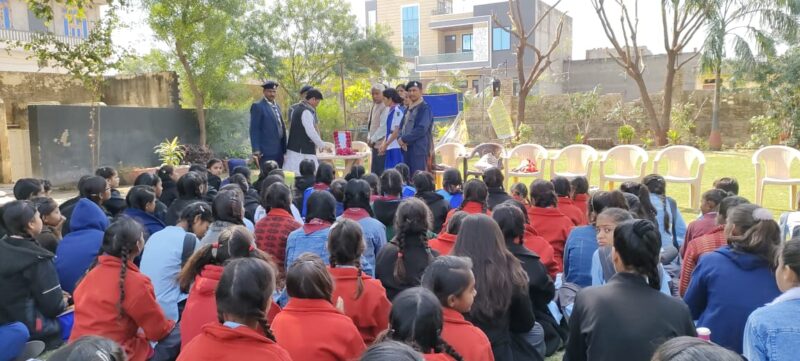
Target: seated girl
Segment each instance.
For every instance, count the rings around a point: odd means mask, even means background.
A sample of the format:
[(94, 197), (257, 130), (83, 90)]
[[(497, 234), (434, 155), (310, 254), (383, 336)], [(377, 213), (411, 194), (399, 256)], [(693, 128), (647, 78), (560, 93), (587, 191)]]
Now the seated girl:
[(64, 223), (65, 219), (61, 214), (56, 201), (49, 197), (35, 197), (31, 200), (39, 213), (43, 223), (42, 232), (34, 238), (44, 248), (52, 253), (56, 253), (57, 247), (62, 238), (62, 234), (61, 230)]
[[(282, 281), (285, 276), (285, 268), (286, 246), (289, 234), (303, 226), (292, 216), (291, 209), (291, 192), (289, 188), (281, 182), (277, 182), (269, 185), (262, 195), (262, 202), (265, 208), (266, 215), (256, 222), (255, 237), (256, 246), (261, 250), (269, 254), (276, 263), (278, 275), (278, 279)], [(264, 185), (268, 185), (265, 181)]]
[(438, 190), (437, 193), (443, 196), (450, 204), (450, 208), (456, 208), (460, 207), (463, 200), (463, 195), (461, 191), (462, 185), (463, 183), (461, 174), (457, 168), (449, 168), (444, 171), (442, 178), (443, 189)]
[(550, 243), (554, 251), (554, 258), (560, 272), (563, 268), (563, 258), (566, 240), (569, 234), (574, 227), (574, 222), (557, 208), (558, 203), (556, 194), (552, 183), (544, 180), (534, 180), (530, 187), (530, 191), (533, 205), (529, 210), (528, 215), (534, 229), (546, 240)]
[(101, 204), (109, 212), (111, 216), (116, 216), (122, 212), (126, 207), (126, 203), (125, 199), (118, 190), (120, 178), (118, 172), (112, 167), (101, 167), (96, 170), (95, 175), (105, 179), (110, 190), (110, 197)]
[(315, 183), (311, 186), (303, 190), (303, 198), (301, 210), (301, 214), (304, 219), (308, 217), (309, 207), (308, 203), (310, 195), (315, 191), (329, 191), (331, 183), (335, 180), (335, 171), (332, 165), (325, 163), (321, 163), (317, 168), (315, 178)]
[(162, 221), (155, 216), (156, 202), (156, 197), (154, 189), (149, 186), (134, 186), (127, 192), (126, 201), (128, 206), (123, 212), (123, 214), (141, 223), (146, 231), (145, 240), (147, 241), (151, 235), (163, 230), (166, 226)]
[(156, 203), (155, 211), (153, 212), (156, 217), (163, 222), (165, 221), (168, 207), (161, 201), (161, 197), (163, 194), (163, 181), (156, 175), (149, 173), (142, 173), (134, 180), (134, 186), (150, 186), (153, 188), (156, 198), (155, 205)]
[(227, 228), (239, 225), (244, 227), (244, 209), (242, 195), (241, 191), (237, 188), (236, 190), (230, 189), (224, 189), (220, 191), (214, 200), (212, 206), (214, 221), (210, 226), (207, 232), (201, 240), (202, 245), (208, 245), (217, 242), (220, 235)]
[(386, 227), (379, 221), (373, 217), (374, 214), (369, 202), (370, 194), (370, 189), (368, 183), (361, 179), (353, 179), (348, 181), (345, 188), (344, 205), (345, 210), (339, 219), (349, 219), (358, 223), (362, 230), (365, 247), (363, 253), (364, 264), (362, 264), (365, 272), (371, 276), (374, 276), (375, 263), (377, 255), (382, 247), (387, 243), (386, 234)]

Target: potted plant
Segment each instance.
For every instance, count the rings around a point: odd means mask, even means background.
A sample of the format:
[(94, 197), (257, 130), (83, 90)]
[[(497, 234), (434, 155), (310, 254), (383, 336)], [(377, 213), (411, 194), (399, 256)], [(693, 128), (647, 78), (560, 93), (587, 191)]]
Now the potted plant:
[(635, 130), (631, 125), (625, 124), (618, 128), (618, 132), (617, 133), (619, 142), (623, 144), (631, 144), (632, 141), (635, 135)]
[(162, 163), (162, 166), (169, 165), (174, 167), (176, 173), (180, 176), (188, 172), (189, 166), (187, 165), (181, 165), (185, 155), (185, 150), (183, 145), (179, 143), (179, 139), (176, 135), (172, 140), (166, 139), (154, 147), (154, 153), (158, 155), (159, 159)]

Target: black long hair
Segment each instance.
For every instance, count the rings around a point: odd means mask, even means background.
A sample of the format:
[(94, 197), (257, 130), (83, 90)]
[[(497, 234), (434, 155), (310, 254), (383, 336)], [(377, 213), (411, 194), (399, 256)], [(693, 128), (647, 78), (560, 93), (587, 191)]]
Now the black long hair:
[(523, 244), (526, 225), (525, 218), (522, 211), (516, 205), (505, 202), (495, 207), (492, 214), (492, 218), (496, 221), (502, 232), (506, 243), (512, 243)]
[(412, 243), (417, 242), (421, 244), (426, 249), (427, 263), (429, 263), (435, 258), (428, 245), (427, 231), (431, 228), (432, 217), (429, 209), (425, 203), (419, 199), (415, 198), (408, 198), (400, 203), (396, 212), (394, 223), (395, 235), (391, 243), (398, 247), (398, 252), (394, 267), (393, 274), (396, 281), (403, 282), (408, 282), (406, 271), (406, 260), (405, 255), (407, 247)]
[(389, 318), (390, 330), (387, 335), (388, 338), (416, 347), (423, 353), (446, 353), (457, 361), (463, 361), (462, 357), (448, 344), (442, 339), (441, 334), (443, 327), (443, 317), (440, 303), (434, 294), (426, 288), (420, 287), (413, 287), (399, 293), (392, 302), (392, 308)]
[(332, 223), (336, 221), (336, 201), (333, 195), (327, 191), (313, 191), (308, 199), (308, 212), (306, 218), (306, 223), (307, 223), (316, 218)]
[(488, 192), (488, 188), (484, 182), (478, 179), (472, 179), (467, 181), (463, 189), (463, 200), (461, 204), (457, 209), (462, 211), (467, 202), (476, 202), (482, 205), (482, 213), (486, 213), (488, 209), (487, 202)]
[(414, 175), (412, 179), (412, 183), (418, 193), (415, 194), (419, 197), (422, 193), (431, 192), (435, 192), (435, 182), (434, 177), (431, 173), (424, 171), (419, 171)]
[(530, 184), (530, 197), (532, 198), (534, 206), (542, 208), (556, 207), (558, 203), (556, 193), (553, 185), (554, 184), (548, 181), (537, 179)]
[(636, 182), (625, 182), (620, 185), (620, 191), (636, 196), (639, 202), (638, 206), (635, 207), (629, 203), (629, 209), (638, 216), (636, 218), (649, 220), (652, 222), (657, 223), (656, 217), (657, 215), (657, 211), (650, 199), (650, 191), (647, 186)]
[(223, 315), (229, 314), (248, 319), (255, 319), (268, 339), (276, 341), (266, 317), (266, 311), (271, 304), (271, 298), (276, 286), (276, 271), (270, 264), (262, 260), (253, 258), (241, 258), (232, 260), (225, 265), (222, 275), (216, 289), (217, 316), (220, 323), (226, 322)]
[(261, 204), (267, 213), (272, 209), (282, 209), (291, 214), (292, 196), (291, 189), (283, 183), (278, 182), (270, 185), (261, 196)]
[(482, 176), (483, 180), (488, 188), (496, 188), (503, 189), (504, 180), (504, 176), (502, 170), (496, 167), (490, 167), (484, 171)]
[[(668, 211), (668, 201), (665, 194), (666, 188), (666, 182), (663, 176), (656, 174), (651, 174), (644, 177), (642, 183), (646, 186), (650, 193), (654, 194), (661, 200), (663, 209), (663, 225), (664, 231), (668, 234), (672, 234), (672, 225), (670, 215)], [(642, 196), (640, 196), (640, 201), (642, 201)]]
[(361, 295), (363, 291), (361, 256), (364, 252), (365, 242), (360, 224), (355, 221), (344, 218), (335, 223), (332, 227), (328, 237), (327, 246), (330, 256), (330, 265), (334, 268), (338, 266), (355, 266), (358, 272), (357, 277), (357, 289), (353, 299), (358, 299)]
[(188, 227), (187, 232), (194, 233), (193, 226), (194, 228), (195, 220), (199, 215), (199, 220), (211, 223), (214, 221), (213, 212), (210, 206), (205, 202), (200, 201), (191, 203), (184, 207), (179, 216), (179, 221), (186, 221)]
[(344, 199), (343, 203), (344, 209), (355, 208), (359, 208), (363, 209), (369, 213), (371, 217), (375, 217), (370, 204), (370, 198), (371, 190), (369, 184), (365, 181), (361, 179), (352, 179), (347, 182), (344, 193)]
[(150, 186), (155, 188), (159, 184), (163, 184), (163, 180), (159, 177), (153, 174), (145, 172), (136, 177), (135, 182), (134, 180), (134, 185), (145, 185)]
[(403, 180), (401, 174), (397, 170), (393, 169), (386, 169), (382, 174), (380, 178), (380, 190), (383, 195), (395, 196), (399, 196), (402, 192), (403, 186)]
[(619, 191), (616, 190), (612, 191), (598, 191), (592, 194), (587, 203), (590, 220), (593, 224), (595, 222), (597, 215), (603, 212), (604, 209), (609, 208), (614, 208), (629, 209), (628, 203), (623, 193)]
[(17, 200), (8, 203), (1, 208), (2, 212), (2, 218), (7, 234), (11, 236), (27, 237), (31, 237), (35, 235), (29, 234), (28, 227), (29, 223), (37, 216), (37, 209), (31, 201), (25, 200)]
[(140, 210), (145, 212), (147, 204), (154, 202), (156, 198), (154, 189), (150, 186), (144, 185), (138, 185), (131, 188), (126, 196), (126, 202), (128, 207)]
[(439, 256), (426, 269), (422, 277), (422, 281), (421, 285), (431, 291), (439, 300), (442, 307), (449, 307), (449, 296), (460, 297), (466, 290), (474, 279), (472, 272), (473, 263), (468, 257), (446, 256)]
[(656, 290), (660, 290), (661, 276), (658, 267), (660, 263), (661, 238), (655, 224), (647, 220), (638, 219), (623, 222), (617, 225), (614, 231), (614, 250), (619, 256), (623, 264), (643, 276), (647, 277), (648, 283), (650, 287)]
[(201, 174), (197, 172), (192, 172), (190, 171), (180, 177), (177, 183), (177, 188), (180, 199), (193, 199), (202, 200), (207, 189), (207, 181), (205, 178), (205, 174)]
[(104, 193), (108, 187), (108, 183), (104, 177), (98, 176), (91, 176), (83, 181), (80, 185), (79, 194), (80, 192), (81, 197), (86, 198), (97, 204), (99, 207), (102, 203), (102, 198)]
[[(124, 314), (123, 303), (125, 299), (125, 280), (128, 267), (128, 262), (133, 260), (133, 256), (137, 253), (133, 250), (138, 246), (138, 242), (143, 239), (143, 226), (135, 220), (126, 216), (121, 216), (114, 221), (105, 231), (102, 244), (99, 255), (103, 254), (119, 258), (121, 262), (119, 286), (120, 297), (117, 306), (120, 318)], [(96, 259), (90, 270), (98, 263)]]
[(317, 168), (315, 179), (317, 183), (323, 183), (327, 185), (331, 184), (335, 178), (335, 173), (333, 168), (334, 167), (327, 163), (321, 163)]
[(304, 299), (321, 299), (332, 303), (333, 281), (322, 259), (318, 255), (307, 252), (300, 255), (289, 267), (286, 273), (286, 291), (290, 297)]
[(242, 195), (237, 187), (236, 191), (232, 190), (224, 189), (219, 192), (212, 203), (213, 217), (218, 221), (223, 221), (244, 226), (244, 215)]

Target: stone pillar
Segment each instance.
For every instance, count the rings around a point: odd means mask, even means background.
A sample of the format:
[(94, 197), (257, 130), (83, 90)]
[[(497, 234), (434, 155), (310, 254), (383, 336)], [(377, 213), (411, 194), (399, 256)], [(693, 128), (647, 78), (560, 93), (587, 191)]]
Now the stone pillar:
[(0, 98), (0, 182), (5, 183), (10, 183), (12, 179), (11, 168), (11, 162), (8, 127), (6, 114), (4, 101)]

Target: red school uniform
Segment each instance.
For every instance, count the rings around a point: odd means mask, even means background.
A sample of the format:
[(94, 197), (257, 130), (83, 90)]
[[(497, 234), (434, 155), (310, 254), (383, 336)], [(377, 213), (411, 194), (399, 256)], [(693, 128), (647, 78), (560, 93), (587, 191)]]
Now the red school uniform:
[(539, 234), (553, 247), (554, 253), (554, 259), (558, 267), (559, 272), (563, 269), (563, 254), (566, 240), (574, 225), (573, 221), (556, 208), (552, 208), (530, 207), (529, 214), (530, 223)]
[(196, 361), (227, 361), (250, 360), (292, 361), (287, 351), (257, 331), (245, 326), (239, 326), (233, 329), (217, 322), (203, 326), (202, 333), (193, 339), (188, 345), (184, 345), (177, 360)]
[[(215, 296), (216, 288), (223, 272), (223, 266), (209, 264), (204, 267), (199, 275), (195, 277), (195, 281), (190, 290), (181, 318), (181, 344), (182, 349), (194, 338), (201, 333), (204, 325), (218, 322), (216, 301)], [(270, 323), (280, 311), (280, 307), (273, 301), (268, 311), (267, 319)]]
[(303, 225), (295, 220), (292, 214), (283, 209), (271, 209), (266, 216), (258, 221), (255, 226), (255, 238), (256, 246), (261, 250), (271, 255), (275, 261), (279, 272), (278, 279), (284, 279), (285, 267), (286, 245), (289, 234)]
[(576, 226), (588, 225), (588, 216), (577, 207), (576, 207), (574, 202), (571, 198), (567, 197), (558, 197), (558, 203), (557, 208), (565, 215), (569, 217)]
[(317, 299), (303, 299), (292, 297), (285, 308), (276, 317), (271, 328), (277, 339), (278, 344), (288, 351), (293, 360), (336, 361), (343, 361), (356, 359), (367, 349), (357, 328), (349, 317), (341, 313), (327, 300)]
[(386, 291), (379, 281), (364, 273), (361, 276), (363, 288), (359, 298), (355, 299), (358, 283), (358, 270), (354, 268), (339, 267), (341, 268), (327, 268), (334, 281), (334, 289), (332, 299), (335, 304), (339, 304), (340, 298), (344, 306), (345, 315), (351, 318), (358, 329), (365, 344), (371, 344), (381, 332), (385, 331), (388, 327), (391, 304), (386, 295)]
[(74, 324), (69, 341), (74, 341), (83, 336), (94, 335), (109, 338), (122, 346), (131, 361), (145, 361), (152, 350), (148, 341), (159, 341), (170, 333), (175, 325), (174, 321), (167, 319), (155, 298), (154, 289), (149, 278), (140, 272), (132, 262), (128, 262), (124, 285), (125, 298), (122, 304), (122, 314), (117, 306), (119, 300), (121, 259), (107, 255), (101, 255), (95, 268), (88, 272), (76, 289), (73, 296), (75, 303)]
[(588, 194), (575, 194), (573, 200), (573, 205), (578, 208), (581, 212), (581, 214), (587, 215), (586, 216), (588, 222), (588, 202), (589, 198), (590, 198)]
[(431, 353), (427, 354), (422, 355), (424, 356), (425, 361), (455, 361), (451, 356), (445, 353)]
[(555, 279), (557, 273), (560, 272), (559, 267), (554, 258), (554, 251), (552, 246), (542, 237), (536, 231), (531, 224), (526, 224), (525, 232), (523, 240), (524, 247), (538, 255), (542, 264), (546, 267), (551, 278)]
[(443, 231), (438, 234), (437, 238), (429, 240), (428, 244), (430, 248), (436, 250), (441, 255), (449, 255), (456, 242), (457, 235), (452, 234), (448, 233), (443, 230)]
[(486, 361), (494, 361), (493, 353), (490, 342), (484, 332), (465, 319), (463, 315), (457, 311), (447, 307), (443, 307), (443, 312), (444, 324), (442, 332), (442, 339), (446, 342), (467, 361), (475, 360)]
[(449, 211), (447, 215), (444, 223), (441, 230), (446, 230), (448, 222), (454, 213), (461, 211), (465, 212), (468, 214), (477, 214), (482, 213), (491, 216), (491, 211), (489, 210), (487, 205), (478, 202), (472, 201), (467, 201), (462, 204), (461, 209), (457, 208), (454, 208)]
[(686, 250), (691, 241), (702, 236), (712, 232), (717, 228), (717, 224), (716, 219), (719, 212), (711, 212), (703, 214), (699, 219), (690, 222), (686, 230), (685, 237), (685, 241), (682, 246), (681, 251), (681, 257), (685, 256)]

